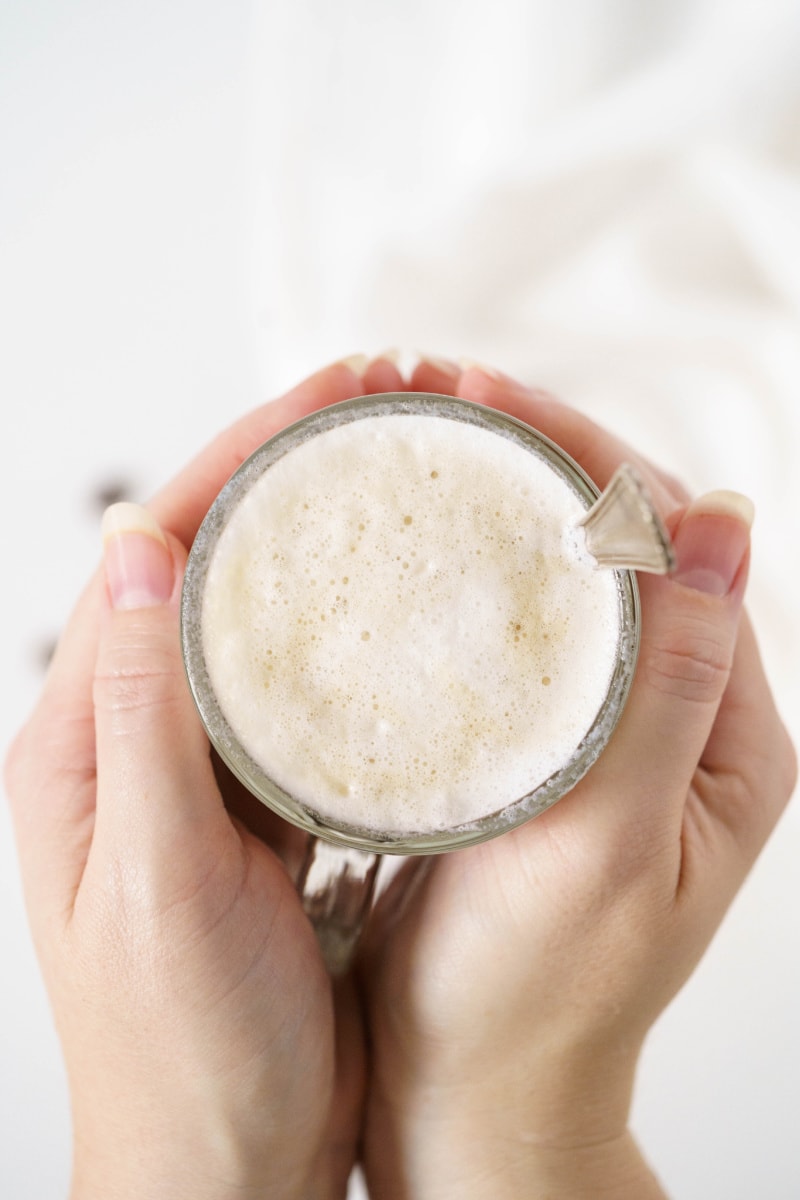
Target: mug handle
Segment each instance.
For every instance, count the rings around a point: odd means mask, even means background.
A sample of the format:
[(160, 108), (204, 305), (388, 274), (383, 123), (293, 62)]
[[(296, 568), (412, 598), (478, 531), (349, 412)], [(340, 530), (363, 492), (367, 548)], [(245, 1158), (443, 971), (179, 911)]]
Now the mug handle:
[(345, 974), (353, 960), (359, 937), (371, 906), (381, 855), (332, 844), (310, 834), (305, 859), (296, 884), (304, 909), (316, 932), (325, 964), (333, 977)]
[(576, 524), (584, 529), (586, 547), (598, 566), (641, 571), (657, 574), (670, 574), (675, 568), (675, 556), (671, 540), (652, 499), (637, 470), (630, 463), (622, 463), (616, 470), (607, 486), (590, 509)]

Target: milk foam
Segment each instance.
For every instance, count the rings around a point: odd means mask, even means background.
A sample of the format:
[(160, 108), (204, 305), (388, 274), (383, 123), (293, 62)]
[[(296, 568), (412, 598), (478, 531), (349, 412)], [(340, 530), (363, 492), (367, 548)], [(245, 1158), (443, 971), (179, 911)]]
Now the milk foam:
[(201, 630), (208, 673), (227, 721), (247, 752), (284, 789), (321, 816), (377, 832), (425, 832), (468, 824), (526, 795), (569, 760), (597, 716), (614, 668), (620, 629), (619, 603), (613, 572), (595, 570), (569, 531), (584, 510), (577, 496), (544, 459), (490, 430), (437, 416), (397, 414), (367, 417), (330, 429), (291, 449), (256, 480), (232, 513), (212, 556), (204, 593)]

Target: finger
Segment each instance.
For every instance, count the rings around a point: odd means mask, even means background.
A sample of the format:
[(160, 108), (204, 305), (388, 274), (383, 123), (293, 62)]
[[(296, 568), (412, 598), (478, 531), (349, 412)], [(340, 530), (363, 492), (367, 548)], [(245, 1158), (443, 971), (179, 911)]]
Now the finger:
[(641, 577), (642, 631), (639, 659), (629, 699), (615, 734), (593, 770), (590, 786), (603, 789), (622, 826), (642, 820), (648, 826), (674, 830), (680, 826), (686, 794), (713, 728), (730, 677), (749, 559), (749, 534), (753, 505), (735, 493), (713, 493), (694, 502), (684, 513), (673, 535), (678, 568), (672, 578)]
[(170, 530), (185, 546), (189, 546), (214, 499), (230, 476), (257, 447), (281, 429), (313, 411), (364, 394), (363, 374), (369, 364), (364, 355), (343, 360), (318, 372), (279, 399), (270, 402), (245, 415), (218, 436), (147, 505), (162, 527)]
[(410, 390), (452, 396), (457, 394), (459, 381), (462, 373), (459, 365), (447, 359), (423, 356), (413, 370), (410, 381)]
[(688, 504), (691, 496), (681, 482), (636, 453), (626, 444), (543, 390), (529, 388), (517, 381), (490, 368), (474, 365), (464, 368), (444, 359), (422, 358), (413, 371), (410, 382), (411, 389), (461, 397), (506, 412), (548, 436), (570, 454), (600, 486), (605, 486), (616, 468), (623, 461), (635, 463), (649, 479), (658, 481), (659, 491), (663, 488), (662, 507), (666, 513), (679, 504)]
[(104, 518), (104, 556), (110, 604), (102, 625), (95, 672), (94, 693), (97, 752), (97, 809), (91, 857), (134, 863), (143, 876), (152, 871), (156, 884), (170, 876), (175, 886), (180, 863), (192, 860), (192, 845), (221, 852), (232, 831), (215, 780), (208, 744), (185, 680), (178, 631), (178, 596), (183, 554), (177, 542), (170, 545), (148, 511), (130, 503), (111, 506)]
[(91, 686), (92, 668), (97, 646), (99, 620), (104, 604), (104, 584), (101, 572), (97, 570), (86, 586), (65, 627), (49, 665), (42, 690), (28, 724), (34, 727), (32, 741), (39, 743), (41, 753), (30, 762), (34, 770), (40, 774), (48, 764), (47, 747), (59, 745), (64, 753), (69, 752), (69, 773), (82, 772), (93, 775), (95, 762)]
[(89, 584), (70, 617), (50, 665), (41, 695), (26, 725), (17, 736), (6, 761), (6, 785), (15, 826), (22, 875), (34, 932), (52, 909), (66, 914), (85, 865), (92, 834), (95, 803), (95, 740), (91, 682), (97, 644), (99, 618), (104, 602), (104, 587), (99, 571)]
[[(49, 897), (57, 906), (70, 905), (84, 870), (94, 829), (96, 749), (92, 684), (101, 618), (107, 606), (105, 574), (98, 570), (84, 592), (60, 640), (36, 708), (10, 750), (5, 770), (26, 892), (38, 896), (32, 912)], [(227, 477), (261, 440), (309, 410), (363, 393), (360, 373), (368, 366), (365, 355), (337, 363), (316, 374), (280, 399), (239, 420), (154, 500), (154, 506), (185, 542), (190, 542), (203, 515)], [(397, 387), (397, 372), (391, 363), (377, 366), (372, 383)]]
[(659, 511), (665, 518), (677, 505), (688, 503), (689, 496), (684, 487), (668, 474), (655, 467), (619, 438), (602, 429), (588, 418), (560, 402), (546, 392), (527, 388), (511, 378), (485, 368), (471, 367), (462, 375), (458, 385), (458, 396), (508, 413), (547, 436), (568, 453), (587, 473), (599, 488), (604, 488), (619, 465), (624, 461), (636, 465), (646, 482)]
[(364, 394), (371, 395), (390, 392), (407, 391), (407, 385), (397, 366), (398, 351), (390, 350), (382, 353), (368, 363), (363, 373)]

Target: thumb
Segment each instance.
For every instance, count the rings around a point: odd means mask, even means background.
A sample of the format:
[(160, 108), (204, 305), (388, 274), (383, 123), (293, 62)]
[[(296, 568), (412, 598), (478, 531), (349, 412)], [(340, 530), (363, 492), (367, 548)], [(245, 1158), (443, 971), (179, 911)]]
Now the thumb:
[(642, 635), (638, 667), (628, 703), (616, 735), (598, 763), (597, 782), (603, 777), (631, 787), (646, 804), (648, 798), (663, 809), (665, 797), (683, 801), (714, 724), (730, 674), (749, 561), (749, 536), (754, 510), (749, 499), (732, 492), (714, 492), (697, 499), (671, 523), (677, 566), (671, 578), (641, 577)]
[(179, 589), (185, 557), (183, 547), (173, 539), (169, 542), (148, 510), (125, 502), (108, 508), (103, 520), (104, 560), (109, 602), (100, 634), (94, 685), (95, 726), (97, 750), (97, 806), (94, 843), (119, 852), (121, 847), (143, 862), (168, 861), (191, 834), (217, 828), (223, 810), (211, 763), (208, 745), (185, 678), (179, 640)]

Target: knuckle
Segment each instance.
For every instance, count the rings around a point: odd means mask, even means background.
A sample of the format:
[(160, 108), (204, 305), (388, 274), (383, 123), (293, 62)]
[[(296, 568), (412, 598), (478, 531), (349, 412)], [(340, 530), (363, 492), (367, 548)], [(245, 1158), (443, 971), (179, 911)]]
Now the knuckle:
[(162, 708), (169, 705), (173, 698), (172, 675), (150, 666), (131, 667), (119, 667), (96, 672), (94, 683), (95, 710), (109, 714), (122, 714)]
[(773, 727), (773, 735), (761, 740), (743, 736), (729, 762), (716, 765), (701, 789), (701, 798), (710, 811), (729, 829), (743, 850), (745, 867), (749, 866), (774, 829), (794, 790), (797, 780), (797, 755), (785, 728), (778, 720)]
[(716, 811), (723, 824), (727, 827), (741, 850), (743, 870), (748, 869), (771, 833), (785, 804), (787, 796), (776, 787), (767, 770), (759, 771), (752, 763), (746, 767), (738, 766), (719, 774), (715, 782), (717, 792)]
[(796, 748), (785, 726), (781, 725), (781, 749), (776, 757), (780, 774), (779, 790), (782, 798), (786, 803), (794, 793), (798, 780), (798, 757)]
[(116, 637), (100, 656), (94, 676), (93, 693), (95, 710), (107, 714), (123, 714), (168, 707), (175, 701), (177, 672), (175, 648), (163, 638), (153, 638), (135, 623), (129, 623), (121, 636)]
[(4, 764), (4, 780), (9, 806), (16, 820), (30, 821), (29, 813), (35, 811), (64, 814), (75, 796), (82, 795), (87, 784), (91, 785), (95, 777), (96, 761), (95, 735), (93, 715), (90, 711), (44, 696), (33, 714), (11, 743)]
[(705, 704), (718, 702), (724, 691), (732, 668), (733, 647), (706, 626), (696, 626), (684, 630), (679, 640), (669, 642), (661, 641), (649, 646), (644, 656), (644, 669), (649, 683), (662, 693), (687, 702)]

